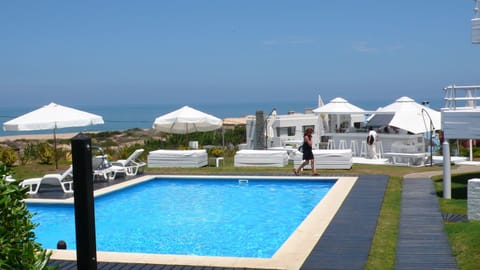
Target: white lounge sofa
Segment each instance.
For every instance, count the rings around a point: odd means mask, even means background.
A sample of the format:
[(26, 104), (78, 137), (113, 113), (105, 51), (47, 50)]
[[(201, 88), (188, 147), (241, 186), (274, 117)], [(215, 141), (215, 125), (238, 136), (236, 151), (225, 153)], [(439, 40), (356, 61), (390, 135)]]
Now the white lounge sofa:
[(201, 149), (199, 150), (157, 150), (149, 152), (147, 159), (147, 163), (149, 168), (169, 167), (203, 167), (208, 165), (208, 155), (205, 149)]
[[(353, 161), (351, 149), (339, 150), (333, 150), (315, 149), (313, 151), (315, 162), (316, 169), (351, 169)], [(303, 161), (303, 153), (296, 151), (293, 154), (294, 165), (296, 169)], [(306, 169), (311, 169), (311, 165), (308, 165), (303, 168)]]
[(286, 150), (240, 150), (235, 154), (234, 159), (234, 167), (255, 166), (264, 166), (283, 167), (288, 165), (288, 161), (289, 157)]

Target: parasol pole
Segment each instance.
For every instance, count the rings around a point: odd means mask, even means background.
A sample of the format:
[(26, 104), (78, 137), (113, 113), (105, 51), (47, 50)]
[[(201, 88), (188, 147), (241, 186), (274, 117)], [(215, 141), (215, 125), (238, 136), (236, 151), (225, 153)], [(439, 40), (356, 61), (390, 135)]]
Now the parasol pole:
[(55, 126), (53, 130), (54, 140), (54, 150), (55, 166), (56, 170), (58, 170), (58, 165), (57, 154), (57, 150), (56, 133), (56, 123)]
[(186, 143), (188, 147), (189, 148), (190, 148), (189, 139), (188, 122), (187, 124), (186, 122)]

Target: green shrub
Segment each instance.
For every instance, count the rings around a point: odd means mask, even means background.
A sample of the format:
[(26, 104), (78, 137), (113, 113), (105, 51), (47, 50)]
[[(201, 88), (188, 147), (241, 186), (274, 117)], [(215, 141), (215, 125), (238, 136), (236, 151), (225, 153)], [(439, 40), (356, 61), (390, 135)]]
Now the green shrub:
[(37, 145), (37, 149), (38, 159), (39, 159), (41, 164), (52, 164), (53, 159), (54, 161), (55, 156), (53, 147), (50, 144), (46, 143), (41, 143)]
[(11, 172), (10, 167), (9, 167), (4, 164), (0, 164), (0, 182), (1, 180), (1, 179), (11, 174)]
[(33, 230), (37, 225), (31, 222), (32, 215), (28, 210), (23, 200), (28, 197), (26, 191), (16, 184), (11, 184), (6, 181), (0, 181), (0, 269), (9, 270), (25, 269), (26, 270), (49, 269), (54, 269), (56, 268), (47, 266), (51, 253), (43, 249), (40, 244), (35, 242), (35, 235)]
[(0, 147), (0, 161), (4, 164), (10, 167), (14, 165), (17, 160), (18, 159), (17, 154), (14, 150), (8, 147)]
[(20, 155), (20, 161), (22, 165), (25, 165), (29, 163), (35, 159), (37, 155), (37, 149), (35, 144), (31, 143), (27, 143), (24, 148), (23, 153), (24, 154)]
[(222, 148), (215, 147), (208, 149), (208, 151), (207, 151), (209, 155), (209, 156), (218, 157), (223, 156), (224, 154), (224, 150)]
[(130, 151), (130, 147), (129, 147), (123, 146), (125, 147), (120, 147), (118, 151), (118, 159), (124, 159), (128, 158), (131, 153)]

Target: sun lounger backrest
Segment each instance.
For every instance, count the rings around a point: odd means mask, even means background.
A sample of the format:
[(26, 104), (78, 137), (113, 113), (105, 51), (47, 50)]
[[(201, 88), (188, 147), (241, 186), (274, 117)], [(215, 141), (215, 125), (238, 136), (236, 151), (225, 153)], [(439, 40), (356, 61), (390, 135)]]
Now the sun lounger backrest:
[(135, 150), (126, 160), (126, 163), (124, 164), (128, 164), (136, 160), (144, 151), (144, 149), (139, 149)]
[(62, 180), (66, 178), (67, 176), (72, 174), (73, 172), (73, 166), (70, 166), (65, 172), (61, 174), (61, 179), (59, 180)]

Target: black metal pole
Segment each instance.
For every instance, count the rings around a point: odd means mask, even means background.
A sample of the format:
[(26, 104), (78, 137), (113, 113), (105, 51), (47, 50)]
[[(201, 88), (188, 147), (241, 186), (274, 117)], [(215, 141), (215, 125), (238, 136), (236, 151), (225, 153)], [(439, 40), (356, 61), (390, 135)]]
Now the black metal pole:
[(75, 216), (77, 266), (78, 270), (97, 270), (96, 242), (95, 221), (93, 189), (92, 164), (91, 138), (81, 133), (71, 139), (72, 151), (73, 177)]

